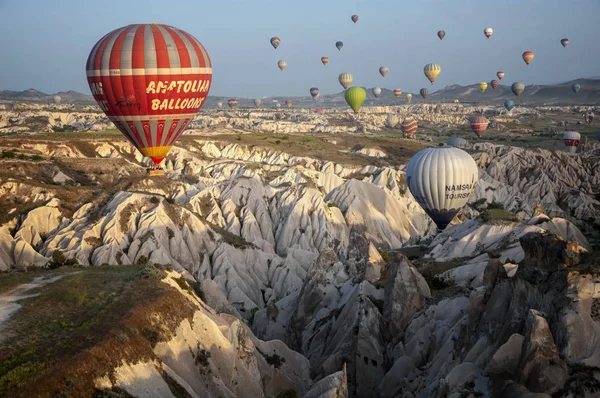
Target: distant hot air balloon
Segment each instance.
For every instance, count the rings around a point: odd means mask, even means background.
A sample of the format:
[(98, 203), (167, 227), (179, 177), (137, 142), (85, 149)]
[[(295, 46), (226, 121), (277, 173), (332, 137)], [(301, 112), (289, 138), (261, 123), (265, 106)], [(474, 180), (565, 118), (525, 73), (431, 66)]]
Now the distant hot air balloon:
[(316, 101), (318, 99), (319, 95), (319, 89), (316, 87), (314, 87), (310, 89), (310, 93), (314, 101)]
[(343, 47), (343, 43), (342, 41), (338, 41), (336, 42), (336, 46), (340, 52)]
[(511, 89), (515, 96), (519, 97), (524, 91), (525, 87), (523, 83), (519, 82), (516, 82), (512, 84)]
[(566, 149), (567, 152), (571, 153), (575, 153), (579, 144), (581, 138), (580, 133), (571, 131), (569, 131), (564, 133), (564, 142)]
[(395, 89), (394, 88), (393, 93), (396, 98), (399, 98), (402, 94), (402, 90), (400, 89)]
[(433, 86), (433, 84), (438, 77), (441, 72), (441, 68), (439, 65), (430, 63), (431, 64), (427, 64), (424, 68), (424, 73), (425, 75), (431, 83)]
[(256, 98), (254, 101), (255, 106), (258, 108), (259, 108), (262, 102), (263, 101), (259, 98)]
[(492, 36), (493, 32), (493, 29), (491, 28), (488, 28), (484, 29), (484, 34), (488, 39)]
[(497, 74), (496, 74), (499, 80), (502, 80), (503, 76), (504, 78), (505, 73), (502, 71), (498, 71)]
[(576, 93), (581, 89), (581, 86), (578, 84), (573, 84), (572, 86), (572, 90), (575, 94)]
[(341, 74), (340, 74), (338, 78), (339, 83), (341, 84), (344, 89), (346, 89), (350, 86), (353, 81), (353, 78), (351, 74), (346, 72)]
[(419, 151), (411, 158), (406, 167), (407, 186), (415, 199), (436, 224), (439, 231), (443, 231), (464, 205), (468, 202), (469, 198), (474, 191), (478, 180), (478, 166), (470, 155), (461, 149), (450, 147), (433, 147)]
[(425, 99), (428, 95), (428, 89), (426, 88), (422, 88), (420, 91), (420, 95)]
[(534, 58), (534, 53), (531, 51), (525, 51), (522, 55), (522, 57), (525, 63), (528, 65), (531, 63)]
[(281, 103), (276, 103), (276, 108), (281, 108)]
[[(208, 54), (200, 42), (190, 34), (171, 26), (155, 24), (132, 24), (112, 31), (99, 40), (90, 52), (86, 65), (88, 84), (97, 103), (115, 125), (143, 155), (149, 157), (156, 166), (160, 164), (185, 128), (203, 106), (209, 91), (212, 79), (212, 65)], [(152, 41), (144, 40), (145, 36), (150, 37)]]
[(459, 100), (458, 99), (454, 99), (453, 102), (454, 103), (459, 103)]
[(352, 15), (351, 19), (355, 24), (358, 21), (359, 17), (358, 15)]
[(390, 128), (395, 128), (399, 122), (399, 120), (397, 116), (392, 114), (393, 115), (388, 115), (386, 119), (386, 125)]
[(373, 88), (372, 91), (373, 95), (377, 98), (380, 96), (382, 91), (381, 88), (377, 87)]
[(286, 106), (289, 108), (292, 106), (293, 102), (293, 101), (288, 99), (288, 100), (285, 101)]
[(441, 30), (437, 32), (437, 36), (438, 36), (440, 40), (443, 40), (446, 34), (445, 31)]
[(329, 57), (325, 56), (323, 56), (322, 58), (321, 56), (321, 62), (324, 64), (322, 65), (327, 65), (329, 62)]
[(379, 73), (385, 78), (389, 71), (389, 68), (385, 66), (381, 66), (379, 69)]
[(410, 104), (412, 100), (412, 96), (413, 97), (411, 93), (409, 93), (406, 95), (407, 103)]
[(229, 101), (228, 99), (228, 104), (231, 109), (235, 110), (237, 108), (238, 102), (238, 101), (234, 99), (230, 99)]
[(493, 89), (494, 89), (498, 88), (500, 84), (499, 81), (494, 79), (494, 80), (491, 81), (490, 84), (492, 88)]
[(510, 112), (515, 106), (515, 102), (512, 100), (505, 100), (504, 103), (505, 108)]
[(276, 49), (277, 49), (280, 44), (281, 40), (277, 37), (272, 37), (270, 40), (271, 45)]
[(565, 47), (569, 44), (569, 40), (567, 38), (563, 38), (560, 42), (561, 43), (563, 47)]
[(447, 142), (448, 145), (458, 148), (466, 148), (468, 145), (468, 141), (463, 138), (459, 137), (451, 137)]
[(359, 110), (365, 100), (367, 95), (365, 90), (361, 87), (352, 87), (347, 89), (344, 96), (346, 101), (349, 106), (353, 109), (354, 113), (358, 113)]
[(592, 123), (595, 116), (593, 112), (589, 111), (586, 111), (584, 115), (584, 120), (587, 125), (589, 125)]
[(484, 116), (480, 115), (476, 116), (473, 116), (470, 120), (470, 124), (473, 131), (474, 131), (477, 136), (481, 138), (483, 134), (487, 129), (489, 124), (489, 122)]
[(488, 86), (489, 85), (485, 82), (481, 82), (479, 85), (479, 89), (480, 89), (482, 93), (485, 92)]
[(56, 104), (60, 104), (62, 101), (62, 100), (61, 96), (57, 95), (56, 94), (53, 98), (54, 103)]
[(220, 109), (222, 109), (223, 105), (223, 104), (222, 102), (218, 102), (217, 104), (217, 108)]
[(287, 65), (287, 62), (284, 60), (279, 60), (277, 64), (280, 70), (283, 72)]
[(417, 121), (412, 118), (407, 118), (405, 119), (404, 119), (401, 125), (401, 130), (404, 134), (404, 137), (407, 138), (412, 139), (416, 138), (416, 133), (418, 126)]

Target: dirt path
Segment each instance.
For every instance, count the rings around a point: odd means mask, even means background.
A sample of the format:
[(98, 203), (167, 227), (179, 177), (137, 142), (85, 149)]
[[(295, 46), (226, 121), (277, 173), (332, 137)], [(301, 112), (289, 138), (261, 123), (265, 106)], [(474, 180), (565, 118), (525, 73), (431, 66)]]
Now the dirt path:
[(23, 306), (17, 303), (17, 302), (23, 299), (39, 295), (39, 293), (33, 294), (26, 294), (27, 292), (32, 290), (54, 282), (68, 275), (73, 275), (83, 271), (76, 271), (78, 272), (66, 273), (52, 277), (40, 276), (36, 277), (29, 283), (22, 284), (1, 295), (0, 293), (0, 342), (6, 337), (2, 331), (4, 325), (17, 310)]

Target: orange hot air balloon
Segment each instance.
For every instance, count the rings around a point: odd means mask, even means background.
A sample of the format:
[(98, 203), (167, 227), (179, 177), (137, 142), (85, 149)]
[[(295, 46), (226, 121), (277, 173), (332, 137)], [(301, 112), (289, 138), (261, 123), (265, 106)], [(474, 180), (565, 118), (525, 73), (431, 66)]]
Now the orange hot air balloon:
[(526, 64), (529, 65), (532, 61), (534, 58), (534, 53), (531, 51), (527, 51), (522, 54), (522, 57)]
[(323, 56), (322, 58), (321, 56), (321, 62), (324, 64), (322, 65), (327, 65), (329, 62), (329, 57), (325, 56)]
[(394, 88), (393, 93), (395, 96), (395, 97), (399, 98), (402, 94), (402, 90), (400, 89), (395, 89)]
[(499, 87), (499, 81), (497, 80), (492, 80), (490, 83), (490, 84), (492, 88), (493, 89), (497, 89), (495, 88)]
[(158, 166), (192, 119), (204, 104), (212, 82), (212, 65), (207, 51), (197, 39), (188, 33), (172, 26), (157, 24), (132, 24), (112, 31), (99, 40), (91, 50), (86, 64), (87, 80), (95, 100), (108, 117), (133, 145), (145, 156), (149, 157)]

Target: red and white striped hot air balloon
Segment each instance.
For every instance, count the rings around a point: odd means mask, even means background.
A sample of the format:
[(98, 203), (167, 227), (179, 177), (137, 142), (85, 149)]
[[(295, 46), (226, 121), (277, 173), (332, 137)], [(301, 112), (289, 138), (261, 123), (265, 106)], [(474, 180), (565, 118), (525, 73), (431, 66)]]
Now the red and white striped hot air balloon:
[(160, 164), (183, 130), (204, 104), (210, 88), (212, 79), (212, 67), (208, 53), (199, 41), (190, 34), (171, 26), (158, 24), (132, 24), (112, 31), (99, 40), (90, 51), (86, 66), (87, 80), (95, 100), (113, 123), (140, 152), (151, 159), (155, 165)]
[(477, 136), (481, 138), (483, 134), (487, 129), (488, 128), (489, 122), (484, 116), (480, 115), (476, 116), (473, 116), (470, 120), (470, 126)]
[(574, 153), (576, 152), (581, 139), (580, 133), (572, 131), (568, 131), (564, 133), (564, 142), (566, 149), (567, 152)]
[(522, 55), (522, 57), (525, 63), (528, 65), (531, 63), (534, 58), (534, 52), (530, 51), (525, 51)]
[(505, 73), (502, 71), (498, 71), (497, 74), (496, 74), (499, 80), (502, 80), (503, 76), (504, 78)]

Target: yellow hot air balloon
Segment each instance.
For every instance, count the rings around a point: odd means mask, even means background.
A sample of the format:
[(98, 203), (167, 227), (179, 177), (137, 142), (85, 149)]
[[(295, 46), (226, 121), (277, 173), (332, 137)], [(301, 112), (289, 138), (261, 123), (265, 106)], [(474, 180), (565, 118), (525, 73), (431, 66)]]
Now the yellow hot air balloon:
[(412, 94), (409, 93), (406, 95), (407, 103), (410, 104), (412, 100)]
[(424, 73), (425, 75), (431, 83), (433, 86), (433, 84), (438, 77), (441, 72), (441, 68), (440, 65), (431, 63), (424, 66)]
[(479, 87), (482, 93), (485, 92), (488, 87), (488, 86), (487, 82), (481, 82), (479, 85)]
[(345, 99), (349, 106), (353, 109), (354, 113), (358, 113), (359, 110), (365, 100), (367, 95), (365, 90), (361, 87), (352, 87), (347, 89), (345, 93)]
[(287, 65), (287, 62), (284, 60), (280, 60), (279, 62), (278, 60), (278, 65), (279, 69), (283, 72)]
[(458, 99), (454, 99), (453, 102), (454, 103), (459, 103), (459, 100)]

